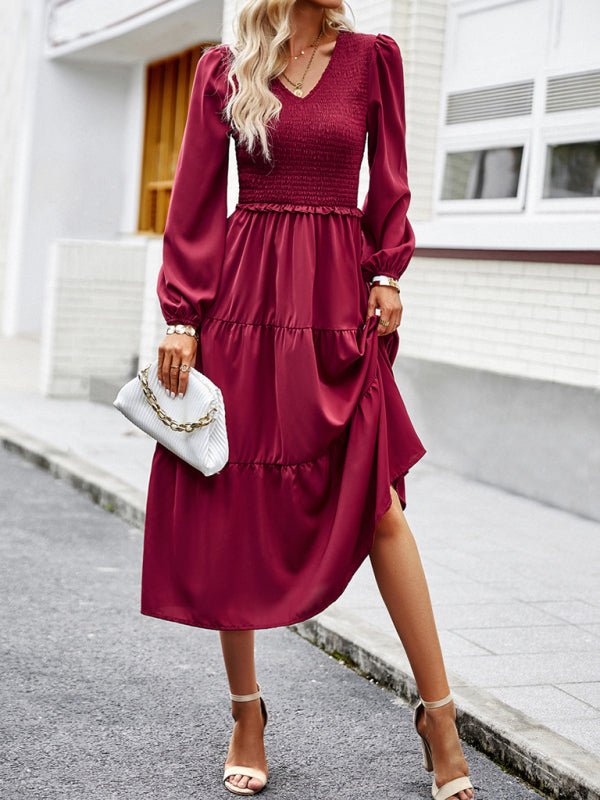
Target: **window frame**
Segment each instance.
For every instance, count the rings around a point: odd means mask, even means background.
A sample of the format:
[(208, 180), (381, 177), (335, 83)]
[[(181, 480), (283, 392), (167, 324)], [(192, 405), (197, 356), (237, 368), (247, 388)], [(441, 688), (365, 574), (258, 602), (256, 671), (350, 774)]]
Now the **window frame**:
[[(570, 120), (548, 122), (545, 114), (545, 121), (540, 127), (538, 133), (538, 145), (541, 149), (539, 163), (539, 168), (532, 177), (531, 185), (531, 212), (538, 214), (557, 213), (591, 212), (596, 213), (600, 212), (600, 197), (564, 198), (543, 197), (543, 192), (547, 161), (549, 155), (548, 146), (590, 141), (600, 141), (600, 121), (595, 119), (594, 123), (583, 121), (574, 122)], [(556, 112), (555, 116), (572, 116), (572, 112)]]
[[(458, 132), (451, 136), (446, 134), (440, 142), (439, 155), (437, 160), (438, 168), (435, 172), (433, 210), (436, 215), (457, 214), (480, 214), (513, 212), (518, 213), (525, 211), (526, 192), (531, 142), (531, 130), (522, 126), (503, 131), (493, 130), (464, 133)], [(496, 147), (523, 147), (523, 153), (516, 197), (506, 198), (456, 199), (441, 199), (447, 154), (479, 150), (487, 150)]]
[[(463, 221), (464, 215), (470, 215), (475, 225), (482, 215), (497, 213), (499, 221), (505, 215), (516, 215), (534, 225), (537, 218), (544, 226), (549, 224), (549, 215), (567, 215), (574, 220), (578, 214), (597, 213), (600, 209), (600, 198), (543, 198), (543, 188), (549, 144), (566, 144), (579, 141), (594, 141), (600, 138), (600, 107), (551, 112), (545, 110), (548, 83), (551, 78), (600, 68), (598, 62), (590, 63), (589, 57), (558, 68), (552, 61), (553, 46), (560, 34), (561, 17), (559, 0), (552, 0), (548, 22), (546, 50), (547, 60), (527, 77), (534, 81), (531, 114), (452, 124), (445, 123), (449, 96), (454, 92), (482, 88), (475, 80), (472, 86), (450, 87), (446, 74), (442, 76), (437, 140), (431, 192), (432, 225), (437, 217), (444, 226), (451, 217)], [(447, 153), (484, 149), (496, 146), (524, 146), (517, 198), (457, 200), (441, 200)], [(446, 47), (455, 35), (460, 16), (501, 5), (508, 5), (515, 0), (450, 0), (445, 36)], [(498, 85), (506, 84), (508, 77), (498, 77)], [(558, 224), (568, 226), (569, 221), (561, 220)], [(527, 76), (514, 77), (515, 81), (524, 80)]]

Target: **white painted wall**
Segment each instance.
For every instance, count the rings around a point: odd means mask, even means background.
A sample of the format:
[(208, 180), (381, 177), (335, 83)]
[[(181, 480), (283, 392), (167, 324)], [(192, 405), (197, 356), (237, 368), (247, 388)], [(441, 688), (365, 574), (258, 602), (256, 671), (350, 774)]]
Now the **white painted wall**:
[(0, 140), (2, 144), (0, 151), (0, 182), (3, 188), (0, 204), (0, 321), (3, 315), (7, 251), (12, 214), (12, 191), (17, 179), (17, 171), (15, 167), (23, 141), (22, 118), (25, 104), (28, 62), (29, 58), (29, 40), (31, 32), (31, 17), (29, 4), (25, 2), (15, 5), (12, 0), (0, 0), (0, 96), (2, 100), (0, 107)]
[(122, 157), (128, 112), (130, 69), (120, 65), (79, 64), (40, 60), (34, 102), (30, 110), (31, 139), (26, 165), (21, 164), (25, 177), (24, 192), (12, 233), (15, 241), (7, 291), (8, 306), (4, 327), (7, 334), (38, 331), (44, 300), (43, 290), (51, 242), (58, 238), (113, 238), (121, 225), (125, 180), (125, 171)]

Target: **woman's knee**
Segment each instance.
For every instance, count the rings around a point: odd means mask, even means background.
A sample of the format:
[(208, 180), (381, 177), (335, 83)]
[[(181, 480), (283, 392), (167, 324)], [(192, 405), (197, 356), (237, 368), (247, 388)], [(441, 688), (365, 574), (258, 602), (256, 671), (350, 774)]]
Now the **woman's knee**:
[(390, 490), (392, 498), (392, 502), (389, 508), (382, 517), (378, 523), (375, 530), (375, 534), (378, 539), (384, 537), (389, 538), (402, 535), (408, 531), (408, 526), (398, 495), (391, 486)]

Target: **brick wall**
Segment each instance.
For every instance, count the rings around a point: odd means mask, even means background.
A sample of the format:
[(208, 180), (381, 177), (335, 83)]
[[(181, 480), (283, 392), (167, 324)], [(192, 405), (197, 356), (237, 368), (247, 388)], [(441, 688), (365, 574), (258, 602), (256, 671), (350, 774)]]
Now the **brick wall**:
[(41, 341), (41, 392), (53, 396), (88, 397), (90, 378), (124, 379), (135, 375), (139, 350), (146, 258), (146, 242), (142, 239), (138, 242), (113, 242), (70, 240), (57, 240), (51, 247), (50, 269), (45, 294), (46, 300)]
[(600, 387), (600, 266), (548, 263), (420, 258), (415, 256), (402, 278), (404, 311), (401, 330), (402, 351), (410, 356), (526, 377), (543, 379), (590, 387)]

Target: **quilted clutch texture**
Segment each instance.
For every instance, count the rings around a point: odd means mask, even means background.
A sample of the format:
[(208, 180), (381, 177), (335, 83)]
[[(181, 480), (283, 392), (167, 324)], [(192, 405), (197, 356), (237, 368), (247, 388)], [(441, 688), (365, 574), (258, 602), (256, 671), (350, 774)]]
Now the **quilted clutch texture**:
[(158, 380), (158, 359), (140, 370), (136, 376), (121, 388), (113, 402), (114, 406), (135, 425), (189, 464), (207, 476), (218, 473), (228, 461), (229, 451), (223, 397), (220, 388), (204, 374), (190, 366), (188, 374), (188, 384), (184, 397), (171, 398)]

